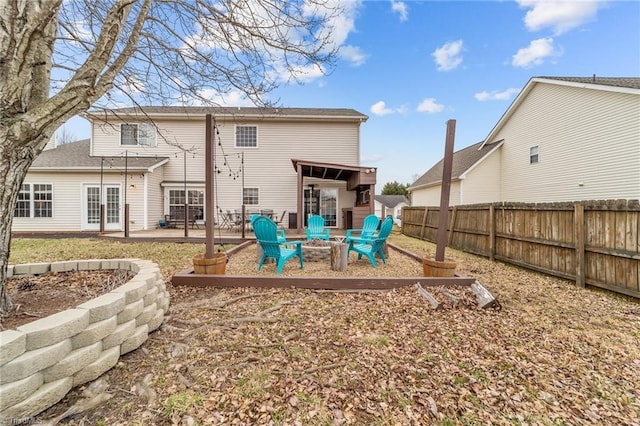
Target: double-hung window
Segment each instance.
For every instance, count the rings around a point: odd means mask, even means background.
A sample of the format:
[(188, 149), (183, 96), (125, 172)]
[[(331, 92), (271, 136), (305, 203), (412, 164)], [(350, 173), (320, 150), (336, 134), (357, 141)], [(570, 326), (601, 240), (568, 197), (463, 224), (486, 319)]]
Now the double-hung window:
[[(187, 189), (189, 209), (195, 220), (204, 219), (204, 191), (197, 189)], [(169, 213), (173, 218), (180, 219), (184, 218), (185, 190), (170, 189), (169, 192)]]
[(258, 146), (257, 139), (257, 126), (251, 125), (237, 125), (236, 128), (235, 148), (255, 148)]
[(51, 184), (23, 184), (18, 194), (18, 198), (14, 212), (14, 217), (30, 218), (53, 217), (53, 193)]
[(530, 147), (530, 164), (535, 164), (539, 162), (539, 146), (534, 146)]
[(123, 123), (121, 126), (121, 145), (126, 146), (156, 146), (156, 133), (154, 125), (144, 123), (136, 124), (127, 124)]
[(243, 204), (246, 205), (259, 205), (259, 189), (257, 188), (244, 188), (243, 193)]

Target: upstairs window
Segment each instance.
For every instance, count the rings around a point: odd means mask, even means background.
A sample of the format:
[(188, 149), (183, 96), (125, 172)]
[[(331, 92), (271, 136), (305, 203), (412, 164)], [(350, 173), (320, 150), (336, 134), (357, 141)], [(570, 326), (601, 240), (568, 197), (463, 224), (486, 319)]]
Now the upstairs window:
[(235, 147), (240, 148), (253, 147), (257, 147), (257, 126), (236, 126), (236, 138)]
[(539, 148), (538, 146), (534, 146), (530, 148), (530, 164), (535, 164), (539, 162)]
[(126, 146), (156, 146), (156, 134), (155, 127), (149, 124), (142, 123), (138, 124), (121, 124), (121, 145)]
[(14, 217), (31, 218), (37, 218), (44, 217), (49, 218), (53, 217), (53, 193), (51, 184), (23, 184), (19, 193), (18, 198), (14, 212)]

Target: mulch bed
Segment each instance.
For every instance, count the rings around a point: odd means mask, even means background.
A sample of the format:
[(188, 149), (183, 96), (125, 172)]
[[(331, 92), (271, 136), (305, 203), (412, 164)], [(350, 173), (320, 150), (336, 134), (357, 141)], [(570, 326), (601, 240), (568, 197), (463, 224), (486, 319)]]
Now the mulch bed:
[(129, 281), (134, 276), (130, 271), (120, 270), (94, 270), (90, 271), (77, 271), (58, 273), (49, 273), (37, 276), (28, 276), (9, 279), (7, 283), (7, 290), (10, 297), (15, 306), (8, 316), (0, 319), (0, 330), (7, 329), (14, 329), (29, 322), (34, 321), (76, 306), (107, 292)]

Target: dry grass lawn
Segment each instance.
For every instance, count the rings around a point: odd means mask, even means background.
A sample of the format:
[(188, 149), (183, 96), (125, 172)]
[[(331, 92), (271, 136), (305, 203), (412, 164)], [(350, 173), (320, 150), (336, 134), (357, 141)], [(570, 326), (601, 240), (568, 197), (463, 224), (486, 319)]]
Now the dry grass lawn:
[[(602, 292), (574, 287), (572, 283), (448, 249), (447, 256), (457, 261), (459, 274), (478, 278), (500, 301), (501, 309), (479, 310), (466, 305), (433, 311), (412, 286), (394, 291), (350, 293), (297, 290), (171, 288), (172, 304), (166, 323), (138, 350), (121, 358), (118, 365), (102, 377), (111, 399), (69, 420), (67, 424), (113, 424), (338, 425), (581, 424), (640, 425), (640, 305), (634, 300)], [(190, 265), (192, 255), (203, 251), (202, 245), (174, 244), (129, 244), (92, 240), (15, 240), (12, 248), (11, 263), (84, 258), (139, 257), (159, 262), (166, 277)], [(420, 275), (422, 266), (392, 250), (388, 263), (373, 271), (367, 261), (349, 263), (349, 274)], [(255, 249), (247, 249), (230, 260), (227, 273), (256, 272)], [(418, 254), (433, 253), (434, 245), (394, 234), (391, 241)], [(48, 419), (60, 414), (82, 397), (80, 388), (38, 418)], [(326, 274), (328, 266), (305, 264), (304, 274)], [(299, 274), (294, 260), (284, 269), (287, 275)], [(272, 265), (259, 273), (274, 274)]]

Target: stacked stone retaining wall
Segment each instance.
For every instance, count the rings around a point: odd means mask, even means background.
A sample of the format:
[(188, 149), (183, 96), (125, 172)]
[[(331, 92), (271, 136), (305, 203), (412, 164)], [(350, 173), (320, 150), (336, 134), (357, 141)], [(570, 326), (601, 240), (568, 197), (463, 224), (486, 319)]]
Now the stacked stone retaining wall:
[(147, 339), (149, 333), (160, 326), (169, 307), (169, 295), (158, 265), (150, 261), (137, 259), (115, 259), (111, 260), (81, 260), (8, 266), (8, 276), (37, 275), (49, 272), (66, 272), (80, 270), (130, 270), (136, 274), (130, 281), (112, 291), (73, 308), (23, 325), (14, 330), (0, 331), (0, 424), (18, 424), (45, 410), (60, 401), (72, 388), (95, 379), (116, 365), (120, 356), (141, 346)]

